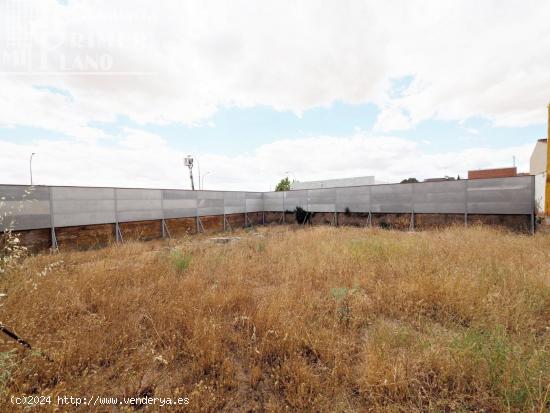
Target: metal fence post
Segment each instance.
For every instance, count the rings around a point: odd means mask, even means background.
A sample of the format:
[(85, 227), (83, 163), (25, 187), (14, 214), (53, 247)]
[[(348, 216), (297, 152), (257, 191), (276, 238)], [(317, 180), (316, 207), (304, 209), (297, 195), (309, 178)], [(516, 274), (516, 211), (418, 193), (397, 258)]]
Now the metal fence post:
[(283, 217), (282, 215), (283, 220), (283, 224), (287, 223), (286, 222), (286, 214), (285, 203), (286, 195), (286, 191), (283, 191)]
[(164, 202), (164, 190), (161, 189), (161, 199), (162, 219), (161, 223), (162, 229), (162, 237), (163, 239), (167, 238), (171, 239), (171, 234), (166, 222), (166, 218)]
[(247, 213), (246, 197), (246, 193), (245, 192), (244, 201), (244, 212), (245, 218), (244, 223), (244, 227), (247, 228), (248, 222), (249, 221)]
[(195, 192), (196, 202), (196, 206), (195, 210), (196, 210), (195, 214), (196, 228), (196, 232), (197, 234), (200, 233), (200, 227), (199, 208), (199, 197), (197, 194), (197, 192)]
[(226, 230), (226, 204), (225, 193), (223, 196), (223, 227), (224, 233)]
[(368, 209), (369, 213), (368, 220), (369, 225), (372, 229), (373, 224), (372, 226), (372, 186), (369, 185), (368, 188), (368, 193), (369, 197)]
[(120, 227), (118, 212), (118, 188), (114, 188), (114, 192), (115, 210), (115, 231), (116, 241), (119, 242), (123, 242), (123, 239)]
[(166, 238), (165, 221), (164, 199), (164, 190), (161, 189), (161, 207), (162, 213), (161, 228), (162, 238), (164, 239)]
[(466, 180), (465, 184), (464, 203), (464, 223), (467, 228), (468, 225), (468, 182), (470, 181)]
[(48, 188), (49, 196), (50, 218), (51, 241), (53, 251), (57, 251), (58, 250), (58, 246), (55, 228), (55, 215), (54, 210), (53, 195), (52, 188), (50, 185)]
[(334, 217), (333, 222), (334, 220), (334, 226), (338, 226), (338, 216), (337, 199), (337, 190), (335, 190), (334, 193)]
[(534, 235), (535, 233), (536, 228), (535, 223), (535, 214), (536, 204), (535, 199), (536, 195), (535, 188), (536, 187), (535, 176), (531, 176), (531, 189), (532, 187), (531, 194), (532, 192), (531, 201), (531, 234)]
[(413, 183), (410, 184), (412, 185), (411, 192), (411, 214), (410, 231), (414, 231), (415, 229), (415, 217), (414, 213), (415, 205), (414, 199), (415, 189), (415, 184)]

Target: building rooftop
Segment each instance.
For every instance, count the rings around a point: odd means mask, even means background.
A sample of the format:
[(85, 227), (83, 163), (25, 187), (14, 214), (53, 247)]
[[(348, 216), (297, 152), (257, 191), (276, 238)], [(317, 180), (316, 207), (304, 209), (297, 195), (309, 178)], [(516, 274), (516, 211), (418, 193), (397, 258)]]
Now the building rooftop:
[(478, 179), (497, 178), (512, 177), (517, 176), (517, 167), (506, 167), (504, 168), (498, 168), (486, 169), (472, 170), (468, 171), (468, 179)]

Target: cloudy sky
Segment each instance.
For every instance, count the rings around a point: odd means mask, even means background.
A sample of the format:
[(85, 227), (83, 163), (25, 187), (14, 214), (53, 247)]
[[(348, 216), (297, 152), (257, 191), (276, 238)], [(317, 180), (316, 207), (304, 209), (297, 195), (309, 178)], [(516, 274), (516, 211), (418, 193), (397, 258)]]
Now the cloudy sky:
[(392, 182), (409, 177), (465, 176), (468, 169), (511, 166), (515, 157), (519, 170), (528, 170), (529, 156), (536, 140), (546, 136), (546, 107), (550, 98), (550, 1), (536, 1), (441, 1), (284, 1), (54, 0), (0, 0), (0, 183), (28, 183), (30, 154), (35, 152), (33, 172), (37, 184), (189, 188), (188, 172), (183, 168), (183, 157), (191, 153), (199, 160), (205, 188), (269, 190), (284, 174), (298, 180), (374, 175), (380, 180)]

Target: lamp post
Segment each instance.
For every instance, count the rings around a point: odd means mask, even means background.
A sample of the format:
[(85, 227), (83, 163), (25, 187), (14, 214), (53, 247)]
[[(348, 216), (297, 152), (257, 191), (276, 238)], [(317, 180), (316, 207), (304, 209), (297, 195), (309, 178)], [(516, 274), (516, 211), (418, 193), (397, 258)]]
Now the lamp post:
[(30, 177), (30, 181), (31, 187), (33, 184), (33, 178), (32, 163), (33, 157), (37, 154), (33, 152), (30, 157), (29, 163)]
[(189, 168), (191, 185), (191, 189), (194, 191), (195, 190), (194, 186), (193, 171), (192, 173), (193, 165), (193, 157), (190, 155), (189, 155), (185, 158), (184, 159), (184, 165)]
[(200, 163), (197, 157), (196, 157), (192, 155), (188, 155), (184, 160), (185, 166), (189, 167), (190, 169), (191, 178), (192, 182), (192, 188), (194, 191), (194, 184), (192, 176), (192, 169), (195, 163), (197, 163), (196, 164), (198, 168), (198, 188), (200, 191), (201, 187), (201, 172)]
[(201, 189), (204, 190), (204, 180), (207, 175), (211, 174), (212, 173), (209, 171), (202, 175)]

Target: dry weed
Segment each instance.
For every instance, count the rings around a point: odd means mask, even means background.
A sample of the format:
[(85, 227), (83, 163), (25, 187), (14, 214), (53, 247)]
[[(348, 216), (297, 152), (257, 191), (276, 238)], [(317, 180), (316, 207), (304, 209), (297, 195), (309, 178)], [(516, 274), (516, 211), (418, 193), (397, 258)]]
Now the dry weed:
[[(459, 228), (417, 233), (347, 228), (261, 228), (262, 237), (244, 233), (240, 242), (220, 245), (194, 239), (173, 243), (130, 243), (96, 251), (31, 256), (0, 280), (0, 291), (7, 294), (0, 308), (0, 317), (33, 345), (34, 352), (14, 348), (13, 342), (0, 343), (0, 382), (4, 411), (14, 410), (7, 400), (10, 394), (143, 396), (189, 396), (191, 405), (181, 411), (224, 411), (423, 412), (428, 411), (541, 412), (550, 410), (550, 235), (525, 236), (484, 228)], [(41, 273), (52, 262), (61, 263), (46, 274)]]

